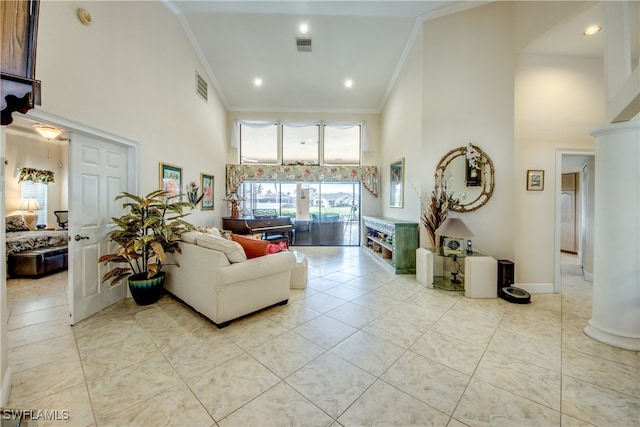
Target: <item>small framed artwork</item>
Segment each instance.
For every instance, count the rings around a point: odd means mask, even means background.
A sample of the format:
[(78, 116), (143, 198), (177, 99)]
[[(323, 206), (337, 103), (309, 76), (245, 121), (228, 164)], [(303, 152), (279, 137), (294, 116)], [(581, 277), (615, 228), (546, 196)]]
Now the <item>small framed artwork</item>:
[(404, 157), (390, 164), (390, 207), (403, 208), (404, 172)]
[(203, 196), (201, 202), (201, 210), (214, 210), (214, 176), (212, 175), (201, 173), (201, 185)]
[(544, 170), (527, 170), (527, 191), (544, 191)]
[(166, 197), (173, 197), (181, 195), (182, 181), (182, 168), (178, 166), (160, 162), (160, 174), (159, 172), (160, 180), (160, 188), (168, 193)]

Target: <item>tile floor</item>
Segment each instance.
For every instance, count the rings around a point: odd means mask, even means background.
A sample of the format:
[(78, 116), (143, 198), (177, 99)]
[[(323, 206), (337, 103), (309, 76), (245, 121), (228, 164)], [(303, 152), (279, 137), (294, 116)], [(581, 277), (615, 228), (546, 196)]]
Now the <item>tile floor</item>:
[(167, 296), (149, 307), (138, 307), (129, 299), (71, 327), (67, 326), (66, 273), (37, 280), (8, 280), (10, 366), (13, 370), (10, 408), (69, 411), (68, 426), (204, 426), (291, 425), (550, 426), (640, 426), (640, 353), (617, 349), (592, 340), (581, 332), (591, 315), (592, 285), (581, 280), (578, 265), (563, 264), (562, 294), (535, 294), (530, 305), (510, 304), (502, 300), (471, 300), (457, 293), (422, 288), (412, 276), (395, 276), (359, 248), (299, 248), (309, 256), (310, 278), (307, 290), (293, 291), (288, 305), (257, 313), (220, 330)]

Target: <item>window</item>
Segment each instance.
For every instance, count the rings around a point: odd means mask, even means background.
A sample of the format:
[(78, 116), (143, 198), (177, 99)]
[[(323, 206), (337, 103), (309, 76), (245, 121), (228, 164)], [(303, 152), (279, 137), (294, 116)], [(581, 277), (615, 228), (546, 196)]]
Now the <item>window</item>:
[(361, 184), (357, 182), (338, 182), (334, 183), (308, 182), (303, 183), (272, 181), (244, 181), (238, 188), (238, 194), (245, 199), (241, 204), (243, 216), (251, 217), (254, 209), (275, 209), (278, 215), (290, 217), (294, 226), (294, 236), (293, 245), (334, 246), (360, 246), (360, 223), (359, 213)]
[(283, 125), (282, 131), (283, 149), (283, 159), (282, 163), (286, 165), (300, 163), (307, 165), (319, 164), (319, 125), (309, 126), (295, 127)]
[(24, 181), (20, 183), (21, 189), (21, 201), (29, 197), (35, 197), (42, 209), (33, 212), (38, 215), (37, 225), (46, 224), (47, 218), (46, 211), (47, 213), (47, 185), (42, 183), (34, 183), (30, 181)]
[(361, 161), (362, 139), (362, 125), (356, 124), (322, 124), (318, 123), (309, 125), (292, 123), (288, 124), (271, 124), (265, 125), (239, 124), (240, 164), (247, 164), (256, 163), (261, 164), (279, 164), (288, 165), (293, 164), (316, 165), (360, 165)]
[(262, 127), (253, 127), (240, 125), (240, 151), (241, 163), (251, 163), (274, 164), (278, 163), (278, 135), (277, 137), (278, 126), (274, 124)]
[(324, 125), (324, 165), (360, 165), (360, 126), (355, 126), (345, 129)]

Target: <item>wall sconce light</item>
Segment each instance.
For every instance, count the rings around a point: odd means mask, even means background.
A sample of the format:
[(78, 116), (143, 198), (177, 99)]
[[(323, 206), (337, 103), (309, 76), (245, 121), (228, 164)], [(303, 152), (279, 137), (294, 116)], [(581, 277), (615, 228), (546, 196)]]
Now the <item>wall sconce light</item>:
[(38, 215), (34, 211), (41, 209), (41, 207), (39, 203), (35, 197), (26, 197), (22, 202), (20, 209), (27, 212), (23, 214), (23, 218), (27, 227), (31, 230), (35, 230), (37, 223), (38, 219)]

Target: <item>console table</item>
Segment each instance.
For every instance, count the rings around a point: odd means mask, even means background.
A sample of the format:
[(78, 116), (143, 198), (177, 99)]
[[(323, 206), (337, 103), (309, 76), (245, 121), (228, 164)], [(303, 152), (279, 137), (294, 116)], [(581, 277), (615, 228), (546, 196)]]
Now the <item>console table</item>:
[[(497, 260), (492, 257), (476, 252), (469, 252), (463, 251), (459, 254), (453, 254), (445, 253), (442, 247), (437, 248), (420, 248), (416, 250), (417, 265), (416, 274), (417, 281), (428, 288), (436, 288), (454, 291), (464, 291), (466, 297), (473, 298), (497, 298)], [(460, 283), (452, 283), (452, 272), (456, 273)]]
[(416, 250), (418, 246), (418, 223), (407, 221), (382, 217), (375, 217), (363, 216), (363, 246), (369, 249), (373, 253), (389, 264), (395, 270), (396, 274), (412, 274), (416, 272)]

